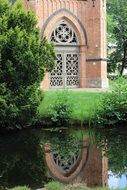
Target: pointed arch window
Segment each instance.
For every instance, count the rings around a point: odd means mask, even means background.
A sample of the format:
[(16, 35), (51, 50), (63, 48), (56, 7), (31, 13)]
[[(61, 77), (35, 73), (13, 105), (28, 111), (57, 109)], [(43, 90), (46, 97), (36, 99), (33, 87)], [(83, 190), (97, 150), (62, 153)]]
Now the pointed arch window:
[(77, 37), (75, 32), (72, 27), (71, 27), (67, 21), (63, 20), (59, 22), (55, 27), (51, 34), (51, 38), (50, 36), (51, 41), (55, 42), (57, 44), (68, 44), (77, 45), (78, 43)]
[(56, 58), (56, 64), (55, 68), (51, 71), (50, 76), (50, 87), (53, 88), (63, 88), (70, 87), (72, 88), (79, 87), (79, 46), (78, 39), (76, 33), (72, 27), (71, 27), (67, 21), (63, 20), (62, 20), (56, 24), (52, 31), (50, 36), (49, 36), (51, 41), (55, 42)]

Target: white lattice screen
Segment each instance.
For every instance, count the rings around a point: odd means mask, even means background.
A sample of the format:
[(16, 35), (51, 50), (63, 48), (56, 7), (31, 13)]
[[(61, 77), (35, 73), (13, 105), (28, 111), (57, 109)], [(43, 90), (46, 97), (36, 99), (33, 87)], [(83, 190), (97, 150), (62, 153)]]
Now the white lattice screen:
[[(79, 87), (79, 56), (78, 41), (76, 35), (76, 34), (71, 26), (64, 20), (62, 20), (56, 25), (51, 34), (51, 38), (50, 36), (51, 41), (55, 42), (58, 51), (56, 51), (56, 65), (55, 67), (50, 74), (50, 87), (55, 88), (77, 87)], [(63, 49), (62, 47), (64, 47), (64, 51)], [(75, 49), (74, 51), (74, 47), (76, 47)]]

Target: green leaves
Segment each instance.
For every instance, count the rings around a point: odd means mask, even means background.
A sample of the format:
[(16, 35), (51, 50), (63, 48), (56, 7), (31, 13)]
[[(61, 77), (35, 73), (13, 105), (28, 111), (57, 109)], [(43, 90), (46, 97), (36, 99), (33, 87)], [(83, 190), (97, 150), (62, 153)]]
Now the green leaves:
[[(111, 46), (112, 46), (111, 53), (109, 53), (108, 62), (108, 70), (109, 72), (113, 72), (116, 70), (120, 71), (121, 69), (121, 63), (123, 62), (123, 58), (124, 50), (123, 45), (127, 38), (127, 1), (125, 0), (117, 0), (119, 1), (113, 0), (108, 0), (107, 3), (107, 9), (108, 15), (107, 19), (108, 23), (108, 41)], [(127, 65), (126, 63), (125, 65)], [(110, 49), (109, 50), (110, 52)]]
[(70, 102), (70, 97), (68, 92), (67, 91), (63, 91), (58, 93), (57, 94), (57, 98), (53, 105), (51, 105), (49, 109), (49, 113), (48, 116), (52, 123), (56, 125), (57, 126), (63, 126), (67, 124), (68, 124), (68, 123), (70, 119), (73, 108), (72, 109), (72, 104)]
[(4, 0), (0, 0), (0, 34), (0, 53), (1, 62), (0, 69), (0, 80), (1, 84), (0, 87), (4, 89), (4, 93), (0, 89), (1, 101), (0, 111), (2, 115), (0, 123), (2, 127), (6, 128), (10, 128), (29, 126), (35, 124), (36, 119), (37, 115), (37, 108), (42, 98), (42, 93), (39, 92), (40, 83), (44, 76), (45, 71), (53, 68), (55, 61), (55, 56), (53, 44), (50, 44), (44, 37), (40, 38), (39, 34), (39, 30), (36, 26), (36, 21), (34, 13), (26, 10), (20, 0), (16, 1), (13, 5), (8, 3), (8, 1)]
[(97, 114), (97, 119), (98, 117), (97, 123), (102, 125), (114, 125), (120, 123), (126, 122), (127, 118), (127, 80), (122, 78), (118, 78), (120, 79), (117, 79), (113, 87), (113, 88), (112, 92), (110, 92), (105, 95), (104, 96), (100, 104), (100, 106), (99, 110)]
[(4, 13), (9, 11), (9, 5), (8, 0), (0, 0), (0, 19), (1, 17)]

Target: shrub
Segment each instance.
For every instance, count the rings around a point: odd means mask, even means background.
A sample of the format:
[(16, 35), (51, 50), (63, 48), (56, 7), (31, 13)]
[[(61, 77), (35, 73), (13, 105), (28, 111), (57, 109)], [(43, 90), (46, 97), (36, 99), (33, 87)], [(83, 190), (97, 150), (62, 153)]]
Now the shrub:
[(0, 0), (0, 56), (0, 119), (0, 128), (4, 129), (13, 128), (21, 128), (25, 126), (29, 126), (33, 125), (36, 120), (37, 112), (37, 108), (40, 103), (42, 99), (41, 93), (39, 89), (40, 83), (44, 76), (44, 72), (53, 68), (55, 58), (55, 54), (53, 49), (53, 45), (48, 42), (45, 38), (39, 38), (39, 30), (36, 26), (36, 18), (33, 12), (26, 10), (20, 2), (20, 0), (17, 0), (14, 4), (10, 4), (8, 0)]
[(106, 93), (102, 99), (101, 103), (100, 101), (100, 106), (97, 112), (96, 116), (97, 120), (97, 124), (106, 125), (114, 125), (118, 123), (122, 123), (127, 121), (127, 80), (123, 78), (118, 78), (113, 86), (112, 92)]
[(65, 91), (61, 91), (63, 92), (57, 92), (57, 96), (56, 100), (53, 105), (50, 106), (49, 111), (49, 115), (48, 113), (49, 118), (53, 124), (60, 126), (66, 125), (69, 122), (71, 115), (73, 109), (70, 101), (70, 97), (69, 92)]

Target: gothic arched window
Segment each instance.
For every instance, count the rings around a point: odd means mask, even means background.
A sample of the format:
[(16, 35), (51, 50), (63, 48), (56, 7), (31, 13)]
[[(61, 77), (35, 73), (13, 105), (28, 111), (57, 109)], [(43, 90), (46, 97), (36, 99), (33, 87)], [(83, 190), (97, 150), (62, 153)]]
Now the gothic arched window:
[(56, 24), (51, 33), (50, 38), (51, 41), (55, 42), (56, 48), (55, 46), (56, 54), (56, 64), (55, 68), (51, 71), (50, 76), (50, 87), (53, 88), (67, 88), (71, 87), (72, 88), (79, 87), (79, 46), (78, 39), (74, 30), (69, 24), (67, 21), (63, 20), (62, 20)]
[(50, 36), (51, 41), (53, 41), (57, 44), (77, 44), (78, 42), (77, 37), (74, 31), (68, 23), (64, 20), (63, 20), (59, 22), (55, 27), (51, 34), (51, 38)]

